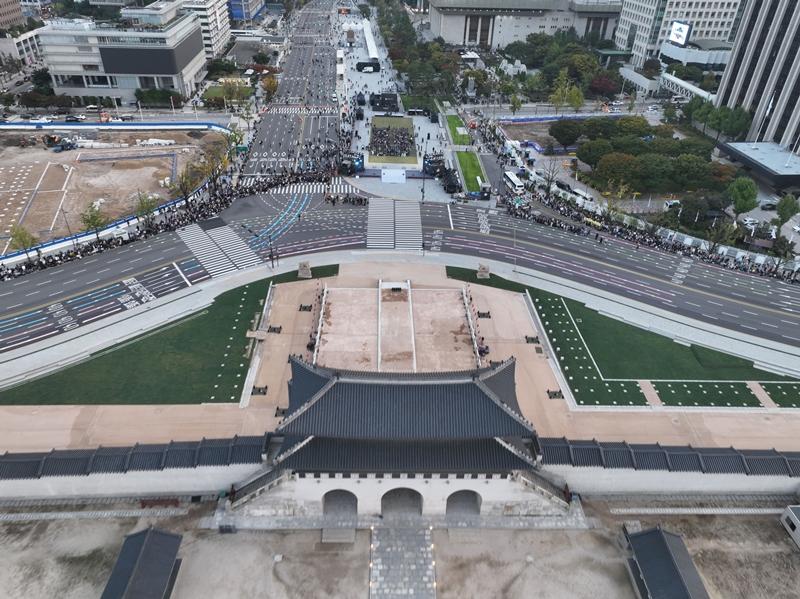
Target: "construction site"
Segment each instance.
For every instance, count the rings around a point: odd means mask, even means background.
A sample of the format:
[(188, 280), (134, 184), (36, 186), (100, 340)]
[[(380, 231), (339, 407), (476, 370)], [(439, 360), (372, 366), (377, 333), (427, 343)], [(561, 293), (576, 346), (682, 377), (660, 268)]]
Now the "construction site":
[(0, 254), (9, 251), (11, 227), (15, 225), (23, 227), (42, 242), (76, 233), (85, 229), (80, 216), (90, 206), (95, 205), (108, 220), (112, 221), (135, 213), (140, 194), (146, 194), (159, 203), (176, 196), (174, 182), (186, 166), (200, 163), (206, 147), (224, 141), (221, 134), (208, 132), (132, 131), (123, 133), (88, 130), (30, 134), (16, 132), (0, 134), (0, 213)]

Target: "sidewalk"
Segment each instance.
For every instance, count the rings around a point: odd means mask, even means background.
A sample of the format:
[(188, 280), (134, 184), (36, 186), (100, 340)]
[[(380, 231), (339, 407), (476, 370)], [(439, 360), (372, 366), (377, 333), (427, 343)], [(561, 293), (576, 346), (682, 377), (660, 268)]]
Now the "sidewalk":
[(52, 338), (0, 355), (1, 370), (0, 389), (33, 378), (86, 359), (91, 354), (138, 336), (202, 309), (211, 304), (216, 296), (226, 291), (261, 279), (297, 269), (299, 261), (309, 261), (312, 266), (359, 263), (365, 261), (387, 263), (417, 263), (447, 265), (476, 269), (479, 264), (487, 264), (495, 275), (582, 302), (602, 314), (666, 336), (683, 343), (695, 344), (750, 360), (766, 371), (800, 377), (800, 348), (760, 338), (696, 320), (556, 276), (492, 260), (440, 252), (426, 252), (425, 256), (406, 252), (363, 250), (318, 253), (284, 258), (275, 270), (263, 264), (219, 278), (211, 279), (166, 297)]

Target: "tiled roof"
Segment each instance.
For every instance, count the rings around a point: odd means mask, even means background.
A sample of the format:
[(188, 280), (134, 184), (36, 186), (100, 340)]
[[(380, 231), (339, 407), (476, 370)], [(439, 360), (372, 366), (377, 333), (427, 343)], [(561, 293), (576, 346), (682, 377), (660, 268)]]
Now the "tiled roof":
[(643, 470), (657, 470), (683, 472), (699, 472), (717, 474), (737, 474), (800, 477), (800, 452), (780, 452), (773, 450), (738, 450), (734, 448), (696, 448), (689, 446), (664, 446), (657, 444), (635, 444), (598, 442), (594, 440), (572, 440), (552, 438), (538, 438), (543, 465), (570, 465), (579, 467), (628, 468)]
[(478, 473), (497, 473), (515, 470), (528, 470), (532, 468), (531, 464), (510, 451), (495, 440), (489, 439), (462, 441), (430, 441), (426, 442), (380, 441), (360, 441), (333, 439), (324, 439), (315, 437), (293, 452), (289, 451), (298, 445), (292, 439), (284, 445), (289, 456), (284, 459), (278, 456), (277, 466), (285, 469), (310, 472), (391, 473), (459, 473), (463, 472)]
[(652, 599), (710, 599), (698, 572), (680, 536), (663, 531), (660, 527), (627, 535), (638, 571)]
[(103, 593), (100, 599), (160, 599), (167, 596), (177, 564), (176, 559), (182, 536), (151, 528), (127, 536), (123, 544), (113, 569)]
[(200, 466), (224, 466), (232, 464), (260, 463), (268, 436), (262, 435), (184, 442), (174, 442), (167, 444), (140, 444), (130, 447), (103, 447), (83, 450), (56, 450), (46, 453), (21, 453), (0, 455), (0, 479), (25, 479), (55, 476), (75, 476), (96, 473), (115, 473), (133, 471), (161, 470), (167, 468), (194, 468)]
[[(313, 367), (293, 358), (293, 377), (290, 389), (292, 397), (287, 418), (276, 429), (285, 434), (350, 439), (399, 440), (421, 440), (482, 438), (528, 436), (534, 432), (532, 426), (519, 415), (514, 389), (514, 359), (496, 366), (472, 371), (445, 373), (378, 373), (338, 371)], [(316, 390), (300, 403), (300, 389)], [(321, 374), (329, 377), (324, 386), (319, 386)], [(314, 377), (310, 384), (302, 379), (309, 376)]]

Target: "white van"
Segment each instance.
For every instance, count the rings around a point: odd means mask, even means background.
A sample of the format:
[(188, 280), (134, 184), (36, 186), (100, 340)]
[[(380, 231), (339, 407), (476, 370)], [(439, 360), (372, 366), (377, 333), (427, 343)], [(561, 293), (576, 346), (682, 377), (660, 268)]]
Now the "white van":
[(582, 190), (578, 189), (573, 189), (572, 192), (573, 196), (576, 196), (576, 198), (584, 201), (593, 202), (595, 198), (588, 193)]

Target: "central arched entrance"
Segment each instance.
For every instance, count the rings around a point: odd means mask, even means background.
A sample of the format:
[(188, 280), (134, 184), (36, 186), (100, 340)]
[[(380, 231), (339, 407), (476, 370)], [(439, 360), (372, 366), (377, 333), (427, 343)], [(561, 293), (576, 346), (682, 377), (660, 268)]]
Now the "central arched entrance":
[(381, 513), (384, 518), (418, 516), (422, 514), (423, 500), (422, 495), (417, 491), (407, 488), (398, 488), (389, 491), (382, 496), (381, 501)]
[(466, 516), (479, 516), (481, 507), (482, 499), (477, 492), (469, 490), (462, 490), (453, 493), (447, 498), (446, 507), (446, 516), (455, 518)]
[(323, 497), (323, 515), (327, 517), (344, 518), (357, 518), (357, 507), (358, 501), (356, 496), (351, 492), (344, 490), (333, 490), (326, 493)]

